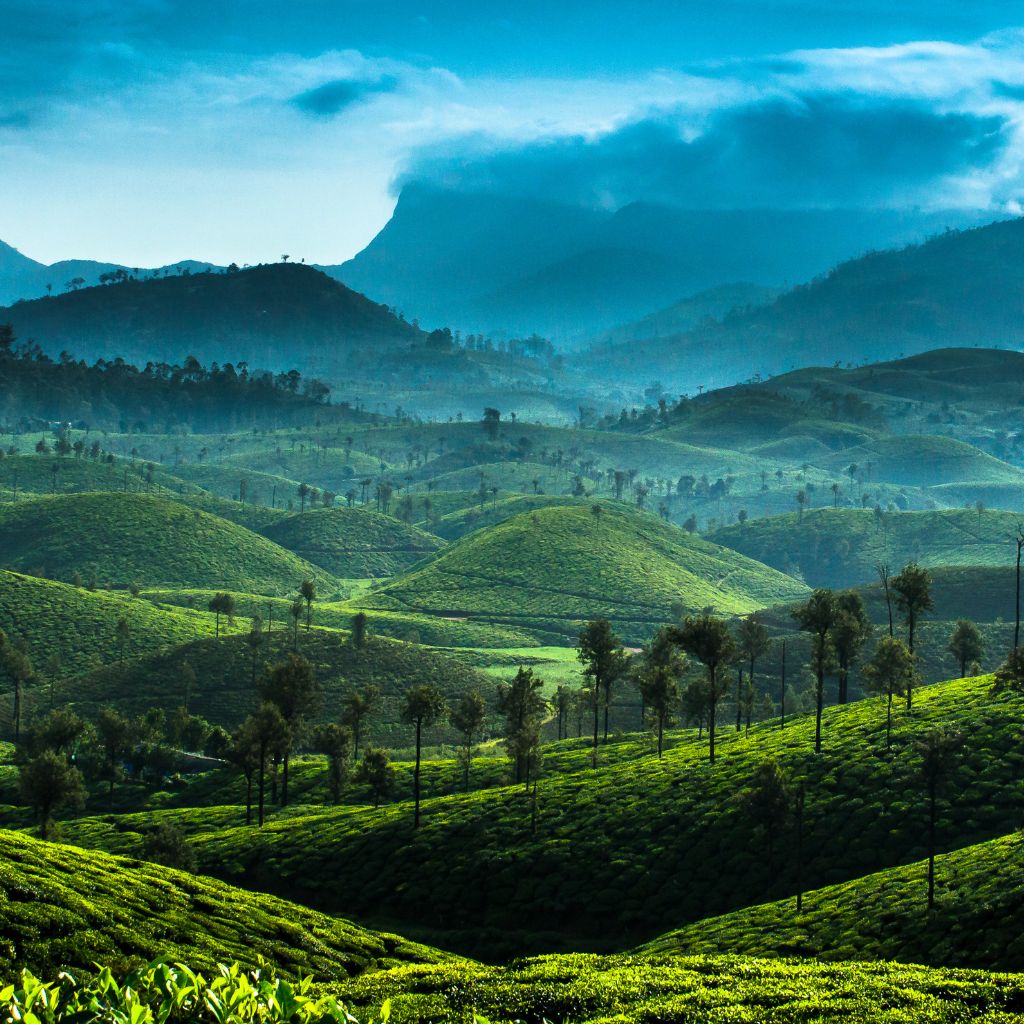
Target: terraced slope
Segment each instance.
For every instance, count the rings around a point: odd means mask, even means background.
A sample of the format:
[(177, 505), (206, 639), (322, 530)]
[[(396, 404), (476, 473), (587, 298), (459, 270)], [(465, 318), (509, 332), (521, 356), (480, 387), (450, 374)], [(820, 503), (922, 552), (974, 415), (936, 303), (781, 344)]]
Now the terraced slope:
[(236, 961), (255, 967), (262, 958), (291, 973), (310, 973), (324, 981), (338, 981), (363, 972), (399, 964), (432, 963), (449, 957), (386, 933), (375, 932), (273, 897), (255, 894), (208, 879), (146, 863), (36, 840), (0, 829), (0, 977), (7, 979), (23, 967), (43, 975), (64, 968), (91, 970), (98, 961), (118, 971), (129, 964), (158, 958), (190, 962), (208, 969), (217, 962)]
[(424, 531), (367, 508), (316, 509), (288, 517), (265, 528), (264, 535), (277, 544), (338, 577), (345, 578), (377, 578), (396, 575), (440, 548), (444, 542)]
[(885, 703), (874, 699), (825, 711), (823, 755), (813, 753), (813, 719), (764, 723), (745, 735), (721, 729), (719, 757), (713, 767), (707, 763), (707, 744), (692, 733), (677, 735), (662, 761), (651, 754), (590, 770), (540, 779), (535, 828), (531, 827), (531, 800), (520, 786), (431, 800), (424, 804), (421, 828), (412, 829), (411, 808), (401, 803), (377, 810), (342, 808), (273, 823), (262, 831), (199, 824), (194, 841), (204, 870), (234, 882), (271, 888), (339, 913), (402, 922), (402, 930), (469, 953), (503, 956), (564, 947), (623, 948), (687, 923), (794, 894), (795, 833), (787, 828), (776, 836), (771, 864), (762, 832), (736, 801), (767, 757), (775, 758), (793, 786), (802, 781), (807, 788), (805, 885), (815, 889), (921, 859), (925, 852), (927, 813), (915, 741), (938, 724), (962, 728), (967, 742), (940, 797), (940, 851), (994, 838), (1015, 829), (1024, 810), (1024, 795), (1017, 783), (1024, 765), (1018, 737), (1024, 724), (1024, 695), (991, 696), (991, 677), (942, 684), (918, 691), (911, 716), (897, 709), (892, 748), (885, 748)]
[(982, 966), (989, 970), (1018, 971), (1024, 969), (1024, 944), (1018, 924), (1024, 911), (1024, 838), (1019, 833), (945, 853), (936, 859), (936, 903), (933, 911), (926, 910), (927, 860), (884, 870), (855, 880), (804, 894), (802, 913), (798, 914), (793, 899), (748, 908), (667, 933), (642, 947), (644, 953), (702, 953), (811, 957), (823, 960), (899, 960), (946, 966)]
[[(127, 713), (141, 713), (153, 705), (171, 710), (182, 703), (184, 662), (190, 662), (198, 680), (192, 688), (191, 710), (213, 722), (233, 727), (253, 710), (258, 699), (252, 684), (252, 658), (242, 636), (199, 641), (119, 666), (113, 665), (69, 682), (66, 689), (58, 689), (58, 698), (72, 703), (81, 713), (92, 714), (103, 705), (114, 704)], [(342, 633), (314, 630), (307, 634), (299, 628), (298, 650), (314, 664), (322, 692), (315, 718), (336, 721), (343, 696), (352, 689), (374, 684), (383, 691), (381, 706), (368, 723), (366, 734), (397, 748), (408, 745), (412, 733), (400, 721), (401, 702), (406, 690), (421, 683), (434, 683), (451, 699), (474, 686), (486, 695), (494, 693), (495, 681), (474, 669), (440, 653), (409, 644), (372, 637), (361, 649), (354, 646)], [(292, 649), (292, 636), (275, 623), (274, 633), (257, 654), (257, 673), (265, 663), (280, 660)], [(457, 739), (445, 720), (425, 733), (431, 742)]]
[(521, 513), (543, 508), (564, 507), (592, 508), (596, 503), (608, 508), (628, 511), (629, 505), (611, 500), (550, 494), (519, 494), (500, 497), (495, 500), (473, 503), (462, 509), (450, 512), (432, 523), (432, 532), (448, 540), (454, 540), (467, 534), (505, 521)]
[(14, 500), (16, 496), (108, 491), (135, 493), (149, 493), (166, 496), (176, 495), (183, 490), (194, 491), (199, 489), (178, 479), (173, 479), (157, 464), (152, 483), (147, 480), (147, 461), (120, 459), (113, 463), (88, 458), (62, 457), (55, 454), (20, 454), (0, 459), (0, 500)]
[[(304, 481), (310, 485), (328, 489), (342, 496), (350, 487), (358, 487), (359, 477), (380, 475), (380, 460), (358, 451), (350, 451), (347, 456), (342, 447), (317, 448), (311, 444), (295, 449), (293, 439), (289, 447), (278, 446), (272, 451), (235, 454), (224, 459), (222, 465), (238, 474), (254, 471), (272, 476)], [(341, 437), (331, 439), (340, 443)]]
[(801, 517), (797, 512), (725, 527), (710, 533), (709, 539), (775, 568), (801, 577), (812, 586), (844, 587), (875, 580), (877, 564), (886, 561), (895, 572), (912, 559), (926, 566), (1012, 566), (1015, 555), (1014, 539), (1020, 517), (1014, 513), (993, 510), (957, 509), (923, 512), (887, 513), (880, 516), (868, 509), (821, 509), (810, 510)]
[(3, 567), (68, 581), (78, 572), (86, 581), (91, 576), (123, 587), (134, 581), (147, 586), (187, 586), (245, 590), (272, 594), (290, 592), (306, 577), (315, 579), (325, 593), (332, 589), (331, 576), (260, 536), (226, 520), (172, 501), (148, 495), (97, 493), (50, 497), (0, 507), (0, 563)]
[(183, 480), (189, 485), (230, 501), (238, 501), (240, 497), (240, 484), (245, 479), (247, 490), (246, 503), (269, 506), (288, 510), (288, 502), (294, 502), (295, 507), (299, 508), (300, 500), (298, 494), (299, 481), (220, 463), (196, 462), (176, 465), (172, 470), (175, 479)]
[(122, 643), (117, 634), (117, 620), (124, 618), (129, 628), (124, 644), (124, 657), (132, 658), (214, 634), (214, 618), (208, 614), (180, 609), (158, 609), (147, 601), (131, 598), (127, 594), (95, 591), (0, 570), (0, 627), (13, 639), (24, 639), (37, 671), (42, 672), (51, 655), (58, 655), (61, 675), (73, 675), (119, 659)]
[(744, 613), (770, 603), (799, 599), (805, 588), (781, 574), (644, 514), (608, 510), (598, 506), (538, 509), (462, 539), (423, 567), (353, 602), (360, 607), (466, 617), (574, 635), (583, 621), (601, 616), (610, 618), (633, 639), (648, 636), (656, 626), (675, 617), (670, 610), (676, 601), (692, 612), (712, 605), (720, 612)]

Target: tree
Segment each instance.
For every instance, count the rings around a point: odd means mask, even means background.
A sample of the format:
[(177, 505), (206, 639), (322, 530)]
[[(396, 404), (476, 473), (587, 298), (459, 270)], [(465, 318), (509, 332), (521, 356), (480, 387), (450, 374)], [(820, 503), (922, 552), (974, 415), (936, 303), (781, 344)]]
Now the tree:
[(948, 641), (947, 649), (957, 662), (960, 672), (960, 677), (964, 678), (967, 674), (967, 667), (970, 662), (980, 660), (984, 653), (984, 644), (980, 632), (974, 623), (966, 619), (958, 619)]
[(353, 750), (353, 737), (351, 729), (344, 725), (330, 723), (319, 727), (313, 734), (313, 748), (328, 757), (328, 780), (332, 802), (338, 805), (350, 770)]
[(703, 729), (707, 719), (709, 704), (709, 688), (706, 674), (689, 680), (681, 695), (681, 707), (684, 720), (695, 724), (698, 728), (698, 740), (702, 737)]
[(19, 790), (21, 798), (33, 811), (39, 824), (42, 839), (48, 839), (53, 814), (66, 806), (77, 810), (83, 806), (88, 795), (79, 768), (70, 766), (65, 757), (47, 749), (23, 765), (19, 773)]
[(876, 565), (876, 573), (882, 586), (886, 603), (888, 620), (888, 630), (890, 637), (894, 636), (894, 623), (892, 603), (892, 592), (890, 571), (888, 563), (880, 563)]
[(358, 612), (351, 620), (351, 642), (358, 648), (362, 648), (366, 640), (368, 619), (366, 613), (362, 612)]
[(937, 798), (940, 787), (947, 777), (963, 744), (963, 736), (958, 732), (942, 729), (929, 731), (915, 746), (921, 758), (921, 775), (926, 787), (928, 806), (928, 882), (927, 905), (930, 911), (934, 906)]
[(387, 751), (382, 748), (368, 746), (365, 751), (356, 774), (356, 780), (368, 786), (372, 795), (375, 808), (379, 808), (381, 801), (389, 796), (393, 792), (395, 777), (395, 771), (391, 764)]
[(310, 492), (310, 489), (308, 485), (301, 482), (297, 489), (298, 496), (300, 497), (300, 512), (304, 512), (305, 504)]
[(543, 696), (543, 680), (530, 668), (520, 667), (510, 683), (500, 684), (497, 690), (497, 709), (505, 719), (504, 737), (507, 750), (514, 767), (514, 782), (529, 785), (531, 775), (539, 764), (540, 730), (549, 706)]
[(464, 789), (469, 792), (470, 772), (474, 746), (486, 719), (486, 706), (482, 696), (478, 690), (472, 689), (461, 696), (450, 714), (450, 723), (462, 736), (463, 743), (460, 757), (463, 763), (464, 773)]
[(254, 726), (254, 720), (250, 718), (241, 724), (232, 734), (224, 756), (226, 760), (240, 771), (245, 781), (246, 801), (246, 825), (250, 826), (252, 822), (252, 787), (255, 774), (260, 765), (258, 740)]
[[(912, 656), (915, 650), (915, 629), (920, 616), (933, 608), (931, 589), (932, 578), (928, 570), (911, 561), (891, 582), (897, 607), (903, 612), (908, 630), (908, 648)], [(907, 690), (907, 710), (912, 709), (912, 687)]]
[(418, 828), (420, 820), (422, 729), (432, 725), (445, 714), (447, 709), (443, 694), (434, 684), (421, 684), (406, 692), (401, 715), (402, 721), (415, 727), (414, 807), (414, 828)]
[(815, 753), (821, 753), (821, 730), (824, 699), (824, 679), (834, 648), (831, 639), (831, 632), (836, 624), (838, 612), (835, 597), (831, 590), (817, 588), (806, 603), (793, 610), (792, 614), (802, 630), (812, 634), (812, 668), (816, 681), (816, 706)]
[(832, 630), (832, 636), (839, 668), (839, 687), (838, 700), (840, 704), (846, 704), (848, 697), (849, 674), (851, 667), (859, 657), (865, 643), (871, 634), (872, 628), (863, 599), (857, 591), (850, 590), (840, 593), (836, 598), (837, 618)]
[(768, 759), (759, 765), (749, 786), (738, 795), (739, 806), (765, 838), (767, 846), (768, 875), (773, 877), (775, 840), (787, 823), (791, 812), (791, 796), (784, 773), (775, 759)]
[(663, 627), (655, 636), (643, 653), (638, 666), (638, 683), (645, 709), (650, 716), (656, 732), (659, 759), (663, 756), (664, 732), (681, 703), (680, 680), (686, 668), (685, 660), (673, 641), (668, 627)]
[(314, 581), (310, 579), (305, 579), (300, 586), (300, 594), (306, 606), (306, 631), (309, 632), (311, 625), (311, 610), (313, 601), (316, 599), (317, 594)]
[(907, 689), (913, 686), (915, 671), (915, 659), (901, 639), (885, 636), (879, 641), (871, 661), (865, 666), (863, 675), (869, 692), (887, 697), (886, 743), (887, 749), (891, 744), (891, 726), (893, 701), (896, 696), (904, 695)]
[(289, 610), (292, 623), (292, 642), (293, 652), (298, 652), (298, 633), (299, 625), (303, 612), (303, 603), (301, 599), (296, 599), (291, 605)]
[(351, 728), (354, 740), (353, 756), (358, 757), (359, 746), (364, 720), (376, 710), (381, 698), (381, 692), (377, 686), (370, 684), (361, 691), (353, 690), (344, 698), (341, 716), (341, 723)]
[[(746, 661), (748, 670), (748, 683), (753, 688), (756, 662), (770, 651), (771, 641), (768, 631), (756, 614), (741, 620), (737, 628), (737, 640), (738, 654)], [(737, 712), (736, 729), (740, 732), (740, 695), (737, 693)]]
[(267, 641), (262, 629), (262, 620), (258, 615), (254, 615), (251, 620), (250, 630), (245, 638), (245, 643), (249, 650), (251, 674), (250, 679), (252, 690), (256, 691), (257, 672), (259, 652)]
[(282, 748), (283, 768), (281, 807), (288, 806), (289, 767), (292, 745), (299, 737), (306, 715), (312, 710), (319, 695), (319, 690), (312, 664), (302, 656), (290, 652), (285, 660), (270, 668), (263, 680), (260, 689), (262, 699), (273, 704), (277, 707), (287, 726), (287, 741)]
[(488, 440), (493, 442), (497, 439), (501, 417), (500, 411), (494, 408), (489, 407), (484, 409), (482, 420), (482, 425)]
[(608, 619), (597, 619), (586, 624), (579, 637), (577, 657), (584, 667), (584, 676), (593, 683), (594, 709), (594, 729), (592, 763), (596, 768), (599, 727), (599, 703), (604, 700), (604, 741), (608, 739), (608, 710), (613, 686), (623, 673), (625, 664), (625, 655), (621, 642), (614, 632)]
[(208, 609), (215, 614), (215, 636), (219, 639), (220, 622), (222, 614), (228, 619), (229, 624), (233, 624), (236, 606), (234, 597), (230, 593), (218, 592), (209, 602)]
[(268, 758), (282, 756), (284, 751), (291, 743), (290, 731), (287, 723), (278, 707), (270, 701), (265, 701), (252, 716), (243, 723), (243, 735), (248, 737), (255, 751), (258, 776), (258, 826), (262, 829), (265, 818), (265, 793), (266, 771)]
[(29, 753), (33, 755), (49, 749), (72, 760), (80, 741), (87, 732), (86, 722), (69, 708), (63, 708), (49, 713), (32, 728), (25, 745)]
[(569, 686), (559, 685), (555, 691), (554, 704), (557, 726), (557, 740), (568, 738), (569, 717), (575, 705), (576, 694)]
[(20, 741), (23, 711), (24, 691), (26, 686), (33, 677), (34, 669), (24, 644), (21, 642), (11, 643), (4, 632), (0, 629), (0, 668), (13, 684), (13, 712), (14, 740), (16, 744)]
[(727, 691), (728, 683), (724, 671), (720, 671), (735, 659), (737, 651), (735, 641), (725, 621), (706, 613), (699, 616), (688, 616), (680, 627), (670, 627), (669, 636), (681, 648), (704, 665), (707, 683), (705, 694), (706, 700), (706, 717), (709, 734), (709, 761), (713, 764), (715, 760), (715, 735), (717, 704)]
[(116, 626), (116, 635), (118, 643), (119, 657), (119, 664), (123, 666), (125, 646), (130, 636), (130, 625), (123, 616), (118, 618)]
[(114, 708), (104, 707), (99, 712), (94, 724), (96, 740), (101, 755), (101, 778), (108, 783), (108, 798), (112, 800), (115, 785), (123, 776), (122, 763), (131, 751), (134, 730), (131, 721)]

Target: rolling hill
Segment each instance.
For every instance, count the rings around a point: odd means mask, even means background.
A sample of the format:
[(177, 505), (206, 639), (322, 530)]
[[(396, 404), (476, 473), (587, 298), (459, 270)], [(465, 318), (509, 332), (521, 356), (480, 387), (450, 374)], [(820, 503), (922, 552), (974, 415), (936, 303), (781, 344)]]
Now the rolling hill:
[(741, 613), (800, 596), (804, 588), (787, 577), (646, 515), (594, 507), (562, 507), (538, 509), (463, 538), (422, 567), (353, 602), (367, 609), (421, 612), (499, 622), (573, 635), (588, 618), (609, 617), (632, 639), (646, 638), (661, 624), (675, 618), (672, 609), (677, 602), (690, 612), (712, 606), (721, 612)]
[(90, 493), (54, 496), (0, 507), (0, 558), (4, 567), (67, 581), (78, 572), (86, 582), (92, 576), (123, 588), (133, 581), (146, 586), (199, 586), (277, 594), (292, 592), (306, 578), (313, 578), (326, 595), (334, 587), (329, 575), (249, 530), (207, 513), (162, 498), (140, 494)]
[(316, 509), (288, 517), (267, 527), (263, 532), (271, 541), (340, 578), (380, 578), (398, 574), (441, 547), (443, 542), (424, 531), (367, 508), (340, 508)]
[(68, 968), (90, 971), (98, 961), (117, 971), (156, 959), (188, 962), (207, 970), (219, 962), (237, 961), (254, 967), (266, 959), (286, 973), (314, 973), (320, 981), (338, 981), (363, 972), (401, 964), (430, 963), (451, 959), (446, 955), (386, 933), (375, 932), (273, 897), (259, 895), (158, 865), (36, 840), (8, 830), (0, 830), (0, 970), (6, 979), (25, 967), (38, 975)]
[(916, 560), (926, 567), (955, 566), (1009, 567), (1013, 565), (1018, 515), (994, 510), (956, 509), (922, 512), (877, 513), (869, 509), (819, 508), (803, 513), (791, 513), (714, 530), (709, 539), (782, 571), (800, 576), (811, 586), (847, 587), (875, 581), (877, 564), (886, 563), (897, 573), (908, 561)]

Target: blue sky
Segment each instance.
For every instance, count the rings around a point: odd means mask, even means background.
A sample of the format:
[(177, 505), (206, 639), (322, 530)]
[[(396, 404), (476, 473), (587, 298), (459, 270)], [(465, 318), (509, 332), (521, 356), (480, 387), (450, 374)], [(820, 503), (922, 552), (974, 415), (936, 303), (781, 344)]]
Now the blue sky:
[(272, 259), (284, 252), (316, 262), (337, 262), (355, 253), (387, 221), (398, 184), (411, 178), (613, 208), (636, 198), (701, 206), (959, 206), (1015, 213), (1024, 197), (1024, 2), (798, 2), (738, 0), (614, 3), (418, 3), (383, 0), (183, 0), (0, 0), (0, 238), (44, 261), (80, 255), (146, 266), (187, 257), (240, 262)]

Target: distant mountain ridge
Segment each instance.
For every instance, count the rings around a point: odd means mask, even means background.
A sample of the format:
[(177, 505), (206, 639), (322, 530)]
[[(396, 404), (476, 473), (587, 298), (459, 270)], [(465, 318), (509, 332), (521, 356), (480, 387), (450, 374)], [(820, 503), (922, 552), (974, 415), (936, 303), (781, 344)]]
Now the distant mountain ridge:
[(945, 229), (978, 222), (968, 213), (882, 210), (685, 210), (638, 202), (612, 212), (502, 196), (453, 192), (411, 184), (402, 191), (391, 220), (361, 253), (344, 264), (322, 268), (352, 287), (433, 325), (443, 323), (473, 331), (545, 334), (562, 343), (575, 342), (671, 305), (684, 296), (738, 281), (755, 281), (769, 287), (785, 287), (806, 280), (859, 253), (920, 240)]
[(918, 245), (872, 253), (843, 263), (825, 276), (785, 293), (769, 306), (732, 312), (722, 322), (659, 338), (608, 347), (581, 361), (594, 373), (632, 375), (637, 380), (655, 375), (692, 388), (697, 382), (712, 387), (758, 375), (776, 374), (799, 367), (883, 361), (945, 347), (1024, 347), (1024, 218), (997, 222), (969, 230), (947, 232)]
[[(29, 258), (7, 243), (0, 241), (0, 307), (24, 299), (32, 299), (69, 290), (71, 282), (81, 279), (81, 288), (100, 284), (100, 276), (120, 270), (133, 273), (138, 269), (118, 264), (92, 260), (64, 260), (48, 265)], [(142, 271), (144, 275), (178, 273), (186, 269), (190, 272), (218, 269), (216, 265), (200, 261), (186, 260), (170, 265)]]

